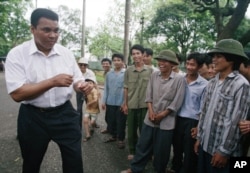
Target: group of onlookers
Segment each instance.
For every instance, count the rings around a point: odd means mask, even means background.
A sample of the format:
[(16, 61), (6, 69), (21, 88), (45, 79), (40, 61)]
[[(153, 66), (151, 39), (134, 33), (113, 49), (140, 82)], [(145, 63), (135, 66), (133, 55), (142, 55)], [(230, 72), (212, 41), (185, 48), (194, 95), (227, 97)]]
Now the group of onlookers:
[[(218, 42), (215, 47), (205, 54), (196, 52), (188, 54), (185, 63), (186, 70), (185, 74), (180, 72), (177, 66), (179, 62), (176, 54), (170, 50), (161, 51), (159, 55), (155, 57), (158, 63), (158, 67), (159, 71), (154, 72), (150, 75), (145, 94), (145, 102), (147, 105), (145, 117), (140, 135), (135, 148), (129, 169), (121, 172), (128, 173), (138, 173), (143, 171), (148, 161), (153, 159), (153, 166), (156, 172), (160, 173), (164, 173), (168, 164), (170, 155), (171, 145), (173, 146), (173, 157), (171, 161), (171, 168), (167, 172), (185, 173), (196, 172), (200, 173), (209, 172), (229, 172), (229, 164), (230, 157), (246, 156), (249, 147), (250, 119), (248, 111), (249, 103), (249, 82), (245, 79), (249, 79), (248, 65), (250, 61), (243, 49), (242, 45), (238, 41), (231, 39), (225, 39)], [(143, 86), (137, 85), (137, 90), (140, 86), (143, 91)], [(128, 144), (130, 145), (129, 138), (128, 133)], [(128, 122), (128, 132), (130, 127)], [(136, 117), (137, 113), (132, 116)]]
[[(131, 162), (130, 169), (123, 171), (129, 173), (138, 173), (143, 171), (148, 161), (152, 159), (155, 171), (160, 173), (165, 171), (170, 159), (171, 166), (168, 170), (169, 173), (174, 172), (178, 173), (203, 172), (228, 172), (229, 168), (229, 158), (232, 156), (239, 156), (246, 155), (249, 145), (249, 137), (243, 134), (248, 134), (250, 130), (249, 121), (241, 121), (247, 119), (249, 96), (249, 84), (243, 75), (248, 79), (247, 73), (249, 64), (248, 57), (244, 52), (242, 46), (238, 41), (231, 39), (227, 39), (219, 41), (214, 48), (207, 53), (194, 52), (187, 55), (185, 63), (185, 72), (179, 68), (181, 60), (181, 56), (170, 50), (163, 50), (154, 58), (157, 62), (157, 68), (153, 64), (153, 50), (149, 48), (144, 48), (140, 45), (131, 46), (130, 53), (134, 64), (125, 69), (124, 66), (124, 58), (122, 54), (113, 54), (111, 59), (113, 63), (114, 68), (105, 74), (104, 91), (102, 99), (102, 108), (106, 110), (105, 117), (108, 128), (101, 132), (111, 134), (104, 142), (113, 142), (117, 141), (118, 148), (122, 149), (125, 148), (125, 130), (127, 121), (128, 158)], [(173, 150), (173, 158), (170, 158), (171, 146)], [(243, 153), (240, 151), (243, 145)], [(239, 69), (243, 74), (239, 74)]]

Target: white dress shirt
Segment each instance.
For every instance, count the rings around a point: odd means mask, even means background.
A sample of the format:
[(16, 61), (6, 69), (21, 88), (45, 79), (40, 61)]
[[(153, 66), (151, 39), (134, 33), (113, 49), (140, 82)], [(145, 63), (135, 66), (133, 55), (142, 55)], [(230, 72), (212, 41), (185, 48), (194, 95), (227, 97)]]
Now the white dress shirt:
[[(9, 94), (19, 88), (25, 84), (37, 83), (62, 73), (66, 74), (73, 75), (74, 83), (80, 80), (85, 80), (81, 72), (71, 51), (64, 47), (56, 43), (47, 57), (43, 52), (38, 50), (35, 44), (34, 40), (30, 40), (12, 49), (8, 54), (5, 65), (6, 67), (6, 71), (5, 75), (7, 88)], [(73, 85), (70, 85), (70, 87), (55, 87), (45, 92), (37, 98), (30, 100), (23, 101), (22, 103), (26, 104), (30, 104), (39, 107), (54, 107), (60, 105), (64, 103), (71, 98), (73, 89)]]

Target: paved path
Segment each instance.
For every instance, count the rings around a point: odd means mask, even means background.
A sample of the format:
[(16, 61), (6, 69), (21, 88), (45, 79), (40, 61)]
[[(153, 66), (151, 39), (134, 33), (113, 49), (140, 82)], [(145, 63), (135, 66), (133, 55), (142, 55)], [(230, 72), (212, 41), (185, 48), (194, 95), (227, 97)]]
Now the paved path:
[[(22, 160), (18, 143), (16, 139), (16, 133), (17, 115), (19, 107), (19, 103), (14, 102), (7, 93), (6, 87), (4, 79), (4, 73), (0, 72), (0, 173), (21, 173)], [(103, 143), (104, 139), (109, 137), (100, 133), (100, 130), (106, 126), (104, 120), (104, 114), (102, 110), (97, 122), (102, 127), (96, 130), (92, 138), (87, 142), (82, 145), (83, 150), (82, 155), (83, 155), (84, 173), (120, 173), (120, 171), (126, 169), (129, 165), (127, 158), (128, 152), (127, 147), (122, 150), (117, 148), (116, 143)], [(61, 159), (58, 147), (55, 143), (51, 142), (49, 146), (42, 164), (40, 173), (62, 173), (62, 166)], [(149, 173), (153, 172), (150, 162), (146, 169), (145, 173)], [(72, 102), (75, 107), (76, 104), (75, 97), (73, 97)]]

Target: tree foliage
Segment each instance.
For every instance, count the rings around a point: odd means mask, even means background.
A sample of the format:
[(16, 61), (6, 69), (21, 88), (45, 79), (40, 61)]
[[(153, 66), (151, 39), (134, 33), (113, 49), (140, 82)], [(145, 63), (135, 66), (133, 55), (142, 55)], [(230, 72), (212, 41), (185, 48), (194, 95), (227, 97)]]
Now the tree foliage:
[(30, 36), (29, 23), (24, 17), (26, 12), (29, 6), (30, 7), (31, 6), (30, 1), (18, 0), (1, 0), (0, 3), (0, 24), (1, 22), (0, 29), (0, 55), (6, 55), (10, 49), (16, 46), (26, 40), (30, 39), (31, 35)]
[(62, 6), (64, 5), (60, 6), (59, 5), (58, 9), (55, 9), (59, 16), (60, 34), (59, 41), (62, 45), (76, 52), (80, 52), (81, 46), (81, 41), (82, 35), (81, 37), (82, 26), (80, 16), (81, 18), (81, 11), (77, 9), (70, 9), (66, 6)]
[(192, 9), (190, 5), (178, 3), (178, 4), (175, 3), (171, 4), (165, 5), (158, 9), (155, 16), (151, 21), (149, 26), (146, 29), (145, 34), (149, 41), (152, 42), (161, 43), (163, 48), (171, 49), (185, 56), (187, 52), (196, 51), (203, 51), (207, 49), (211, 46), (215, 37), (215, 33), (211, 19), (211, 17), (207, 14), (195, 14)]

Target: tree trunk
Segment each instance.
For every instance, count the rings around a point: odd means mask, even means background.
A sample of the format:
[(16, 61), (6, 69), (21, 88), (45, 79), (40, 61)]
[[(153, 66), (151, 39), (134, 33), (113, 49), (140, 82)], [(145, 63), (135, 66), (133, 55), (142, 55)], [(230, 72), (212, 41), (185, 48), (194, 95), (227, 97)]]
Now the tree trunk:
[(130, 20), (131, 4), (131, 0), (126, 0), (125, 15), (124, 30), (124, 61), (127, 65), (128, 62), (129, 52), (129, 30)]
[(245, 15), (246, 11), (247, 11), (248, 5), (250, 2), (250, 0), (238, 0), (237, 7), (236, 7), (234, 12), (228, 23), (226, 25), (220, 34), (218, 34), (218, 41), (222, 39), (228, 38), (232, 38), (234, 33), (240, 24)]

